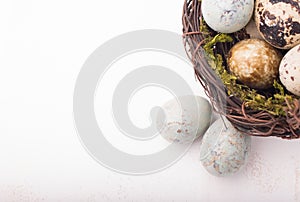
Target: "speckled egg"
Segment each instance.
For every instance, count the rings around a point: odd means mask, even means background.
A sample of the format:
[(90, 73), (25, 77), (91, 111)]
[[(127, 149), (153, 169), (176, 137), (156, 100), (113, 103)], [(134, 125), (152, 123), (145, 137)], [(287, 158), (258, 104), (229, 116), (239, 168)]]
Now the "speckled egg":
[(219, 32), (226, 33), (232, 33), (237, 31), (241, 29), (246, 26), (250, 19), (253, 13), (254, 5), (254, 0), (202, 0), (201, 7), (203, 17), (208, 26), (214, 30)]
[(283, 58), (281, 62), (279, 70), (280, 77), (281, 83), (285, 86), (287, 90), (296, 95), (300, 96), (300, 45), (297, 45), (297, 46), (288, 51), (288, 52)]
[(158, 113), (156, 122), (157, 128), (162, 136), (164, 138), (170, 142), (176, 142), (182, 144), (188, 144), (194, 141), (198, 137), (204, 134), (210, 124), (212, 111), (210, 103), (204, 98), (199, 96), (181, 96), (176, 99), (173, 99), (165, 103), (162, 107), (163, 111)]
[(277, 48), (284, 49), (289, 49), (295, 46), (300, 43), (300, 0), (256, 0), (255, 7), (255, 18), (256, 24), (260, 33), (265, 40), (273, 46)]
[(241, 41), (234, 46), (229, 52), (228, 61), (227, 61), (229, 69), (237, 78), (240, 81), (246, 85), (252, 88), (259, 89), (265, 89), (269, 88), (273, 85), (274, 81), (278, 76), (279, 69), (279, 65), (282, 57), (280, 53), (274, 48), (264, 41), (257, 39), (248, 39)]
[(202, 140), (201, 148), (200, 153), (200, 159), (205, 169), (211, 174), (217, 176), (224, 176), (232, 174), (236, 172), (245, 164), (251, 145), (251, 137), (247, 135), (244, 135), (237, 131), (227, 119), (223, 117), (214, 122), (209, 128), (205, 134)]

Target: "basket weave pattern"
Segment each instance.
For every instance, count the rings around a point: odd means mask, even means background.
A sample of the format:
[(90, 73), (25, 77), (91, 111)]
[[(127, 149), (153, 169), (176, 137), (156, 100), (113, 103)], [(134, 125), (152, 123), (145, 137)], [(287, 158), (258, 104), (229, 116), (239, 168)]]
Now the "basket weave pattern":
[[(218, 34), (209, 28), (209, 33), (200, 32), (201, 10), (201, 1), (197, 0), (185, 0), (183, 11), (182, 24), (183, 22), (183, 40), (186, 51), (194, 67), (196, 77), (200, 82), (210, 100), (215, 111), (227, 117), (234, 127), (245, 134), (266, 137), (271, 136), (280, 137), (286, 139), (295, 139), (300, 137), (300, 100), (294, 99), (292, 103), (286, 101), (285, 106), (286, 116), (277, 116), (265, 111), (251, 109), (246, 107), (244, 102), (239, 98), (235, 96), (228, 96), (226, 88), (222, 81), (212, 69), (208, 63), (203, 47), (205, 39), (208, 35), (213, 36)], [(226, 55), (234, 44), (243, 39), (249, 38), (249, 36), (244, 29), (240, 31), (229, 35), (234, 39), (232, 43), (218, 43), (214, 49), (216, 54), (221, 54), (225, 62), (226, 60)]]

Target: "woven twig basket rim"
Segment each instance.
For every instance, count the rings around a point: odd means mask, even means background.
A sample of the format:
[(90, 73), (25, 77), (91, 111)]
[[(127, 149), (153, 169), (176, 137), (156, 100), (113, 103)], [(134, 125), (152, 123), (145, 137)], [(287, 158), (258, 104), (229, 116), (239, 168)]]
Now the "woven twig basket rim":
[[(268, 137), (272, 136), (287, 139), (296, 139), (300, 137), (300, 100), (294, 99), (293, 103), (294, 107), (290, 107), (289, 102), (286, 103), (288, 111), (287, 111), (286, 116), (276, 116), (264, 111), (253, 110), (245, 107), (245, 103), (239, 98), (234, 96), (228, 96), (225, 86), (220, 79), (210, 67), (207, 63), (203, 47), (205, 38), (205, 34), (200, 32), (201, 8), (201, 1), (197, 0), (185, 0), (183, 10), (182, 20), (183, 26), (183, 41), (186, 52), (194, 67), (195, 76), (202, 86), (207, 96), (208, 96), (215, 111), (223, 115), (232, 123), (234, 127), (245, 134), (253, 136)], [(245, 30), (243, 30), (232, 34), (232, 37), (238, 41), (244, 39), (247, 34)], [(235, 44), (228, 45), (226, 44), (216, 48), (222, 49), (223, 56), (228, 53), (229, 49)]]

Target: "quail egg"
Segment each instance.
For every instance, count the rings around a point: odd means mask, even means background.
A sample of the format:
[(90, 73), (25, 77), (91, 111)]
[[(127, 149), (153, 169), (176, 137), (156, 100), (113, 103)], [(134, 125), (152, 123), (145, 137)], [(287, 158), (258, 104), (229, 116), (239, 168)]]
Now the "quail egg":
[(256, 0), (255, 9), (254, 14), (257, 27), (260, 33), (265, 40), (273, 46), (277, 48), (284, 49), (289, 49), (299, 44), (300, 44), (300, 0), (286, 0), (282, 1), (278, 0)]
[(287, 90), (294, 94), (298, 96), (300, 96), (300, 45), (297, 45), (297, 46), (288, 51), (288, 52), (283, 58), (280, 65), (279, 70), (280, 80)]

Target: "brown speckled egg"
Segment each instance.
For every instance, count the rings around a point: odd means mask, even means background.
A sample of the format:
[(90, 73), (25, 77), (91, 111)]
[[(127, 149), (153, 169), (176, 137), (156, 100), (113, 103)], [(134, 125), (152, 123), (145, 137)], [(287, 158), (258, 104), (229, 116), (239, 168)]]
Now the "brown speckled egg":
[(255, 11), (254, 13), (256, 25), (260, 33), (265, 40), (273, 46), (277, 48), (284, 49), (289, 49), (299, 44), (300, 44), (300, 0), (256, 0)]
[(278, 76), (279, 66), (282, 56), (277, 50), (264, 41), (259, 39), (247, 39), (240, 42), (233, 46), (229, 53), (228, 60), (228, 66), (230, 71), (237, 77), (239, 81), (252, 88), (259, 89), (265, 89), (269, 88), (273, 85), (274, 81)]
[(280, 76), (280, 79), (282, 83), (287, 89), (287, 90), (296, 95), (300, 96), (300, 44), (289, 51), (283, 58), (280, 64), (279, 72)]

